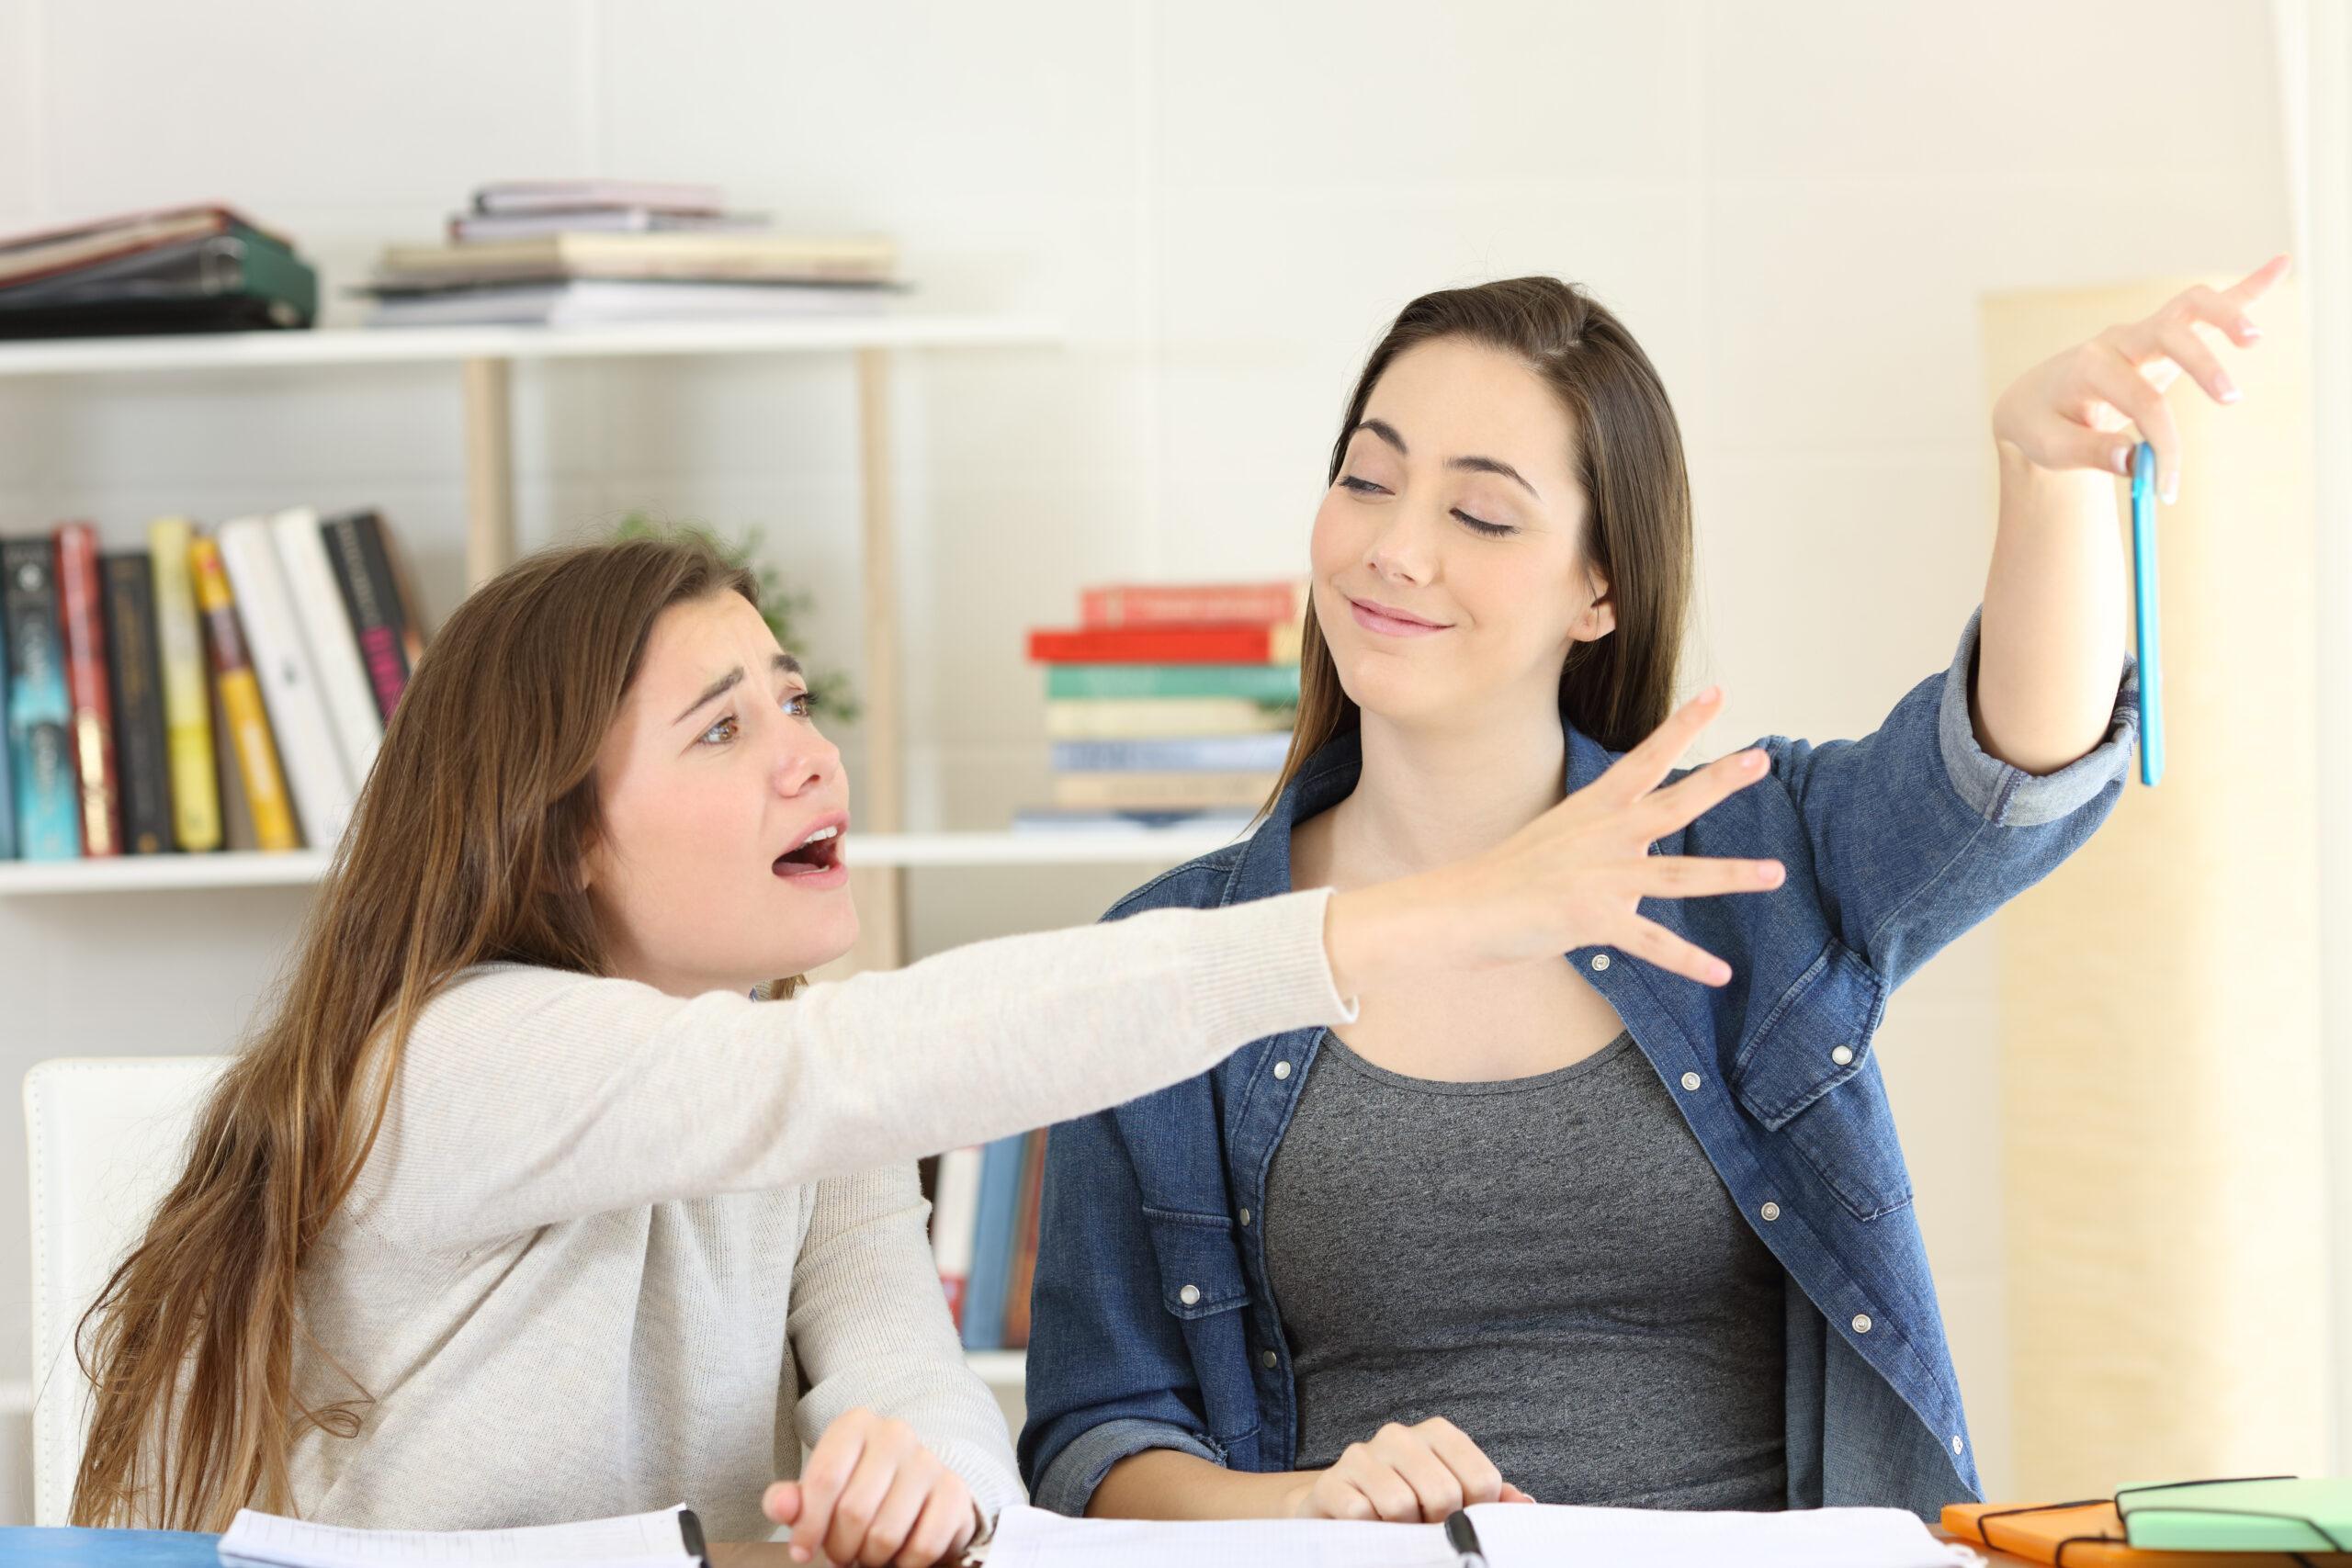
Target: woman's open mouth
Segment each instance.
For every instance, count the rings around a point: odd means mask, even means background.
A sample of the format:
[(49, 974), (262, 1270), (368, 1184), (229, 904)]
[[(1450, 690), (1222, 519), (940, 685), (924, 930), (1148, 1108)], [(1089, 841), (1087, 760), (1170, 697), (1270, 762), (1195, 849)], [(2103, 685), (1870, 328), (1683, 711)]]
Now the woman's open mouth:
[(846, 879), (846, 869), (842, 853), (845, 824), (831, 820), (814, 829), (793, 849), (775, 858), (771, 870), (777, 878), (818, 887), (838, 886)]

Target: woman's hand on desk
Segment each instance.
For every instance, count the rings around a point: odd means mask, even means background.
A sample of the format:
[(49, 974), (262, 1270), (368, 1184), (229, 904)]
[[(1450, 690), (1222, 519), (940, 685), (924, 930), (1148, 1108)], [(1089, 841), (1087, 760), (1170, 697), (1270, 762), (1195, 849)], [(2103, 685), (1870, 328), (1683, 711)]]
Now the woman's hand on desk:
[(1769, 760), (1755, 749), (1723, 757), (1667, 787), (1657, 786), (1722, 705), (1720, 691), (1712, 689), (1689, 702), (1605, 773), (1484, 855), (1429, 873), (1337, 894), (1329, 903), (1325, 941), (1339, 991), (1352, 996), (1384, 980), (1412, 979), (1430, 970), (1496, 967), (1549, 957), (1583, 946), (1606, 945), (1703, 984), (1722, 985), (1731, 977), (1727, 964), (1638, 913), (1640, 900), (1765, 892), (1781, 886), (1785, 871), (1778, 861), (1649, 854), (1651, 843), (1678, 832), (1731, 795), (1765, 777)]
[(791, 1528), (790, 1554), (796, 1562), (825, 1561), (870, 1568), (922, 1568), (958, 1557), (978, 1530), (980, 1519), (967, 1485), (927, 1450), (906, 1423), (854, 1409), (835, 1420), (820, 1436), (798, 1480), (772, 1483), (762, 1500), (767, 1518)]
[(1407, 1523), (1441, 1523), (1457, 1509), (1483, 1503), (1534, 1501), (1504, 1480), (1497, 1468), (1468, 1437), (1443, 1417), (1433, 1417), (1409, 1427), (1391, 1422), (1367, 1441), (1351, 1444), (1331, 1467), (1300, 1477), (1289, 1511), (1294, 1517)]

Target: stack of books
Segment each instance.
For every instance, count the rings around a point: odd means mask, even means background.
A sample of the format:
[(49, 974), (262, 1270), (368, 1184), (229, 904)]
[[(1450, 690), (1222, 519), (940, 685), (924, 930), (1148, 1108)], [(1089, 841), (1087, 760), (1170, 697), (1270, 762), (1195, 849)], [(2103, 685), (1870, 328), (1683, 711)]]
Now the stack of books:
[(182, 517), (151, 523), (145, 550), (101, 553), (91, 524), (69, 523), (49, 534), (0, 539), (0, 856), (27, 862), (239, 849), (332, 848), (340, 836), (424, 643), (423, 622), (389, 531), (377, 513), (359, 510), (327, 518), (304, 506), (200, 529)]
[(306, 328), (315, 321), (318, 299), (317, 274), (294, 251), (289, 242), (226, 206), (192, 206), (128, 214), (0, 239), (0, 338), (17, 338)]
[(811, 236), (776, 231), (756, 215), (728, 212), (717, 187), (699, 185), (582, 180), (498, 183), (475, 191), (469, 211), (451, 218), (444, 245), (393, 245), (384, 252), (368, 292), (377, 300), (372, 324), (386, 326), (514, 323), (556, 325), (601, 321), (758, 317), (876, 310), (898, 290), (896, 246), (882, 238)]
[(1079, 629), (1032, 631), (1028, 657), (1047, 667), (1047, 727), (1052, 744), (1053, 805), (1017, 815), (1016, 831), (1171, 827), (1245, 829), (1271, 790), (1287, 751), (1296, 712), (1305, 584), (1286, 582), (1102, 587), (1084, 591)]
[(1029, 1339), (1031, 1295), (1035, 1274), (1046, 1134), (1042, 1130), (945, 1153), (934, 1163), (931, 1232), (935, 1265), (966, 1350), (1024, 1348)]

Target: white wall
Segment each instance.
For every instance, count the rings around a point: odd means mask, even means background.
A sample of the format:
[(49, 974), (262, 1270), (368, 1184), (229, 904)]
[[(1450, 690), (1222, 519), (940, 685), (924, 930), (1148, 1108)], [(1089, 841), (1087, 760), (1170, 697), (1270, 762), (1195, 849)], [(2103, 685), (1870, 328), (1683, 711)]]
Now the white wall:
[[(292, 231), (344, 286), (384, 241), (425, 239), (469, 186), (490, 177), (581, 173), (711, 179), (795, 225), (890, 231), (935, 299), (1050, 310), (1069, 325), (1065, 349), (947, 355), (910, 363), (900, 395), (918, 808), (950, 826), (989, 826), (1044, 780), (1037, 676), (1021, 661), (1019, 630), (1066, 616), (1085, 580), (1296, 571), (1336, 417), (1363, 353), (1396, 308), (1424, 288), (1537, 269), (1585, 281), (1624, 314), (1657, 358), (1687, 422), (1700, 510), (1702, 615), (1690, 682), (1722, 678), (1731, 698), (1710, 750), (1771, 730), (1821, 737), (1866, 728), (1911, 682), (1941, 666), (1980, 586), (1991, 521), (1974, 302), (1984, 290), (2241, 269), (2284, 243), (2288, 220), (2266, 12), (2217, 0), (2048, 3), (1231, 4), (788, 5), (578, 0), (171, 6), (157, 0), (0, 0), (0, 229), (213, 194)], [(397, 369), (0, 384), (0, 531), (88, 514), (123, 544), (158, 510), (213, 516), (296, 502), (383, 505), (409, 541), (441, 612), (461, 577), (457, 384), (445, 370)], [(854, 481), (845, 367), (746, 362), (528, 368), (518, 375), (518, 504), (526, 546), (644, 505), (729, 526), (765, 524), (777, 558), (821, 596), (817, 651), (854, 652)], [(0, 901), (0, 1078), (50, 1054), (220, 1049), (246, 1016), (298, 913), (294, 894)], [(1883, 1043), (1988, 1481), (2001, 1488), (2008, 1448), (1989, 942), (1962, 941), (1895, 1001)], [(921, 943), (1091, 916), (1122, 879), (932, 873), (917, 884)], [(0, 1117), (0, 1347), (26, 1336), (21, 1135)]]

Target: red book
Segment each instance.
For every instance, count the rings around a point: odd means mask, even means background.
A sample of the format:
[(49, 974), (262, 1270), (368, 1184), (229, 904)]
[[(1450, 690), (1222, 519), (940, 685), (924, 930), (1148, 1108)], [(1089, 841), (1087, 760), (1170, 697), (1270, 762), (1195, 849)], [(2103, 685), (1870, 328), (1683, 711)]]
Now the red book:
[(1301, 633), (1298, 625), (1202, 624), (1032, 631), (1027, 650), (1033, 662), (1080, 664), (1279, 664), (1297, 661)]
[(88, 523), (63, 524), (56, 532), (61, 623), (72, 712), (73, 750), (78, 776), (85, 856), (109, 857), (121, 854), (121, 818), (119, 787), (113, 751), (113, 721), (107, 670), (106, 643), (96, 532)]
[(1081, 595), (1081, 624), (1088, 628), (1195, 623), (1280, 624), (1298, 619), (1305, 613), (1304, 585), (1286, 581), (1259, 584), (1114, 585), (1087, 589)]

